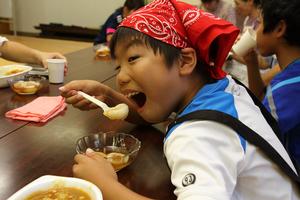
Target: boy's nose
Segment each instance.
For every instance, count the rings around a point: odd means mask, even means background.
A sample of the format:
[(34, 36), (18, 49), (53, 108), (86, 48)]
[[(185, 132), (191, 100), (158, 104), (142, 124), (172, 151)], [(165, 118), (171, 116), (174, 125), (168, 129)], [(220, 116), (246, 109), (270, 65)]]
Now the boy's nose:
[(126, 71), (126, 70), (121, 68), (119, 72), (116, 77), (117, 81), (117, 83), (121, 86), (125, 85), (130, 82), (130, 77)]

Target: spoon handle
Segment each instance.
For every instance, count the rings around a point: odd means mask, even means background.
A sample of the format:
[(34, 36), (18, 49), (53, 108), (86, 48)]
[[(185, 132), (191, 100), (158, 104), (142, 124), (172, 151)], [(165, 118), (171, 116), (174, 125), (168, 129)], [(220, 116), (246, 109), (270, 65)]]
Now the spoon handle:
[(79, 94), (85, 98), (86, 99), (92, 102), (97, 105), (103, 109), (103, 111), (107, 110), (109, 107), (103, 102), (85, 93), (81, 91), (78, 91), (78, 95)]

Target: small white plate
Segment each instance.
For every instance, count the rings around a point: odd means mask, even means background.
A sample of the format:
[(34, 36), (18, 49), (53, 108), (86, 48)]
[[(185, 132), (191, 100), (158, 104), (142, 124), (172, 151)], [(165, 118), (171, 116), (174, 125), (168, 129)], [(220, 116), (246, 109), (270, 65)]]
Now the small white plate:
[[(0, 66), (0, 88), (6, 87), (10, 86), (9, 85), (7, 81), (8, 79), (23, 76), (31, 70), (32, 70), (32, 67), (30, 66), (17, 64), (13, 64), (13, 65)], [(6, 74), (9, 72), (16, 69), (21, 71), (14, 73), (10, 74)]]
[(90, 182), (78, 178), (66, 177), (58, 176), (46, 175), (37, 179), (25, 186), (10, 197), (9, 196), (8, 200), (16, 200), (25, 199), (32, 194), (36, 192), (49, 189), (57, 185), (61, 185), (67, 187), (68, 187), (78, 188), (88, 193), (92, 200), (103, 200), (102, 194), (100, 190), (100, 189)]

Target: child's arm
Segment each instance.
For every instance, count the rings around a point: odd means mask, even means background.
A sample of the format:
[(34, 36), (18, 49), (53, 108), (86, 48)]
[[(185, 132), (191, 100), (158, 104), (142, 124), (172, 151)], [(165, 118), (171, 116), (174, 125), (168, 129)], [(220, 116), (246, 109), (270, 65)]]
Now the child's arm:
[(109, 45), (110, 40), (111, 41), (113, 33), (108, 34), (106, 36), (106, 40)]
[(244, 56), (244, 60), (247, 67), (248, 79), (249, 84), (249, 88), (259, 99), (263, 99), (263, 98), (265, 94), (265, 84), (262, 78), (260, 73), (258, 57), (255, 51), (253, 50), (251, 50), (248, 54)]
[(122, 17), (121, 15), (112, 14), (108, 19), (106, 23), (106, 31), (105, 29), (106, 37), (106, 42), (109, 44), (110, 41), (114, 32), (115, 32), (118, 26), (121, 21)]
[(75, 107), (84, 110), (88, 110), (98, 108), (95, 104), (93, 104), (79, 95), (77, 95), (77, 91), (82, 91), (86, 93), (95, 97), (111, 106), (114, 106), (120, 103), (125, 103), (130, 107), (129, 115), (126, 120), (133, 123), (142, 124), (147, 123), (140, 117), (136, 111), (136, 106), (130, 101), (122, 94), (105, 85), (93, 80), (75, 80), (65, 85), (59, 89), (62, 96), (66, 98), (66, 103), (71, 104)]
[(32, 63), (42, 65), (47, 68), (47, 64), (46, 60), (49, 58), (55, 58), (66, 59), (64, 56), (59, 53), (53, 52), (54, 53), (43, 52), (26, 46), (20, 43), (15, 42), (11, 41), (7, 41), (3, 43), (3, 44), (0, 48), (1, 56), (5, 59), (18, 62), (27, 63)]
[(99, 187), (102, 193), (105, 200), (144, 200), (149, 199), (138, 194), (125, 187), (125, 186), (118, 182), (117, 175), (112, 166), (112, 165), (101, 156), (92, 151), (87, 151), (87, 155), (83, 155), (79, 154), (75, 156), (75, 162), (78, 163), (73, 166), (73, 170), (74, 176), (87, 180), (93, 183)]

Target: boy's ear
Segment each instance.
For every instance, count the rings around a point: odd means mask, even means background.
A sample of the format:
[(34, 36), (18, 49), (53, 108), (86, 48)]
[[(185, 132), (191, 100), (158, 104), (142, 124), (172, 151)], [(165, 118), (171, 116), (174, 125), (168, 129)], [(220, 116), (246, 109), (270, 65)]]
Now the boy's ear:
[(278, 24), (274, 30), (275, 35), (278, 39), (279, 38), (283, 37), (286, 31), (286, 22), (284, 20), (280, 20)]
[(196, 66), (197, 62), (197, 58), (196, 51), (192, 48), (183, 48), (185, 49), (181, 49), (181, 59), (180, 63), (179, 70), (180, 75), (187, 75), (191, 74)]

